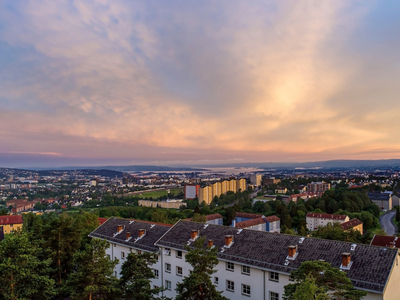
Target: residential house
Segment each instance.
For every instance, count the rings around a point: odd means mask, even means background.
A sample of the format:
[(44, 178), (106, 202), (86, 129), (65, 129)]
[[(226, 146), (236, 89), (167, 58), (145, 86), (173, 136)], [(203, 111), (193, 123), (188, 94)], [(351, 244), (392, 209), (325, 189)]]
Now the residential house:
[(23, 225), (23, 217), (20, 215), (7, 215), (3, 216), (0, 216), (0, 226), (3, 230), (4, 234), (6, 234), (14, 232), (16, 230), (21, 230)]
[(351, 229), (358, 231), (362, 234), (363, 234), (363, 222), (356, 218), (355, 218), (341, 224), (342, 229), (345, 231), (347, 231)]
[(381, 210), (391, 210), (393, 206), (392, 199), (392, 194), (388, 193), (381, 192), (377, 192), (373, 191), (375, 192), (368, 192), (368, 194), (367, 194), (371, 201), (379, 206)]

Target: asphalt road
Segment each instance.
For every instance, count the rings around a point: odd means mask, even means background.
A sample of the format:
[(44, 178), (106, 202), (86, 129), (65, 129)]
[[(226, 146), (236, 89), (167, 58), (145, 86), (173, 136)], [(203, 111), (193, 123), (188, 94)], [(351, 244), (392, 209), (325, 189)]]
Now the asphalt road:
[(398, 229), (396, 225), (393, 222), (393, 218), (395, 217), (396, 213), (396, 211), (388, 211), (380, 217), (380, 223), (382, 227), (382, 228), (386, 233), (388, 236), (392, 236), (397, 233)]

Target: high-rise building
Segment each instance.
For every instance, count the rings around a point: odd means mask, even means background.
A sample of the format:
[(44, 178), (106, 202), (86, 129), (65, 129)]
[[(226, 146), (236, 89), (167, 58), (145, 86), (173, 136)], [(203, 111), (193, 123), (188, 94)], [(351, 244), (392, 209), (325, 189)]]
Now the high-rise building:
[(322, 181), (323, 182), (312, 182), (307, 184), (307, 191), (310, 192), (318, 193), (322, 193), (330, 189), (330, 184)]
[(250, 180), (251, 184), (252, 184), (257, 187), (260, 186), (261, 186), (262, 180), (262, 174), (253, 174), (250, 176)]
[(208, 186), (201, 188), (200, 186), (199, 190), (199, 194), (198, 198), (199, 200), (199, 204), (203, 203), (203, 200), (206, 204), (210, 204), (214, 197), (216, 196), (218, 197), (222, 195), (220, 194), (225, 194), (230, 191), (235, 192), (241, 191), (245, 191), (246, 189), (246, 180), (244, 179), (239, 179), (237, 180), (233, 179), (229, 181), (216, 182)]
[(199, 197), (199, 193), (200, 185), (185, 185), (184, 192), (185, 190), (185, 199), (194, 199)]

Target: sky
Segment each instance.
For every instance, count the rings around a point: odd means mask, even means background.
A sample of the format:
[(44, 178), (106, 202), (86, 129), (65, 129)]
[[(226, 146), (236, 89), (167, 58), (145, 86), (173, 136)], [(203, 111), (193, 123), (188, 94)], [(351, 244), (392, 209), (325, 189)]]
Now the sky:
[(400, 158), (400, 1), (301, 0), (247, 1), (226, 0), (214, 1), (86, 0), (82, 1), (46, 0), (0, 0), (0, 167), (14, 167), (123, 164), (193, 165), (252, 162), (297, 162), (339, 159), (377, 159)]

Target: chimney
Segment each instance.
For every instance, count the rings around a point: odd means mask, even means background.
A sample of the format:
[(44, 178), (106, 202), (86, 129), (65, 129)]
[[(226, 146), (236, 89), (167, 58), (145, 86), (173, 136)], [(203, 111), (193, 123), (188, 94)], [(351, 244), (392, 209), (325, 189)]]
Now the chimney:
[(198, 230), (192, 230), (191, 233), (191, 240), (195, 240), (197, 238), (198, 234)]
[(144, 229), (139, 229), (138, 232), (138, 237), (140, 238), (144, 236), (146, 232), (146, 230)]
[(123, 225), (117, 225), (117, 231), (118, 233), (122, 231), (123, 229)]
[(208, 248), (212, 248), (213, 246), (213, 241), (214, 240), (210, 239), (208, 241)]
[(290, 258), (294, 258), (296, 254), (297, 248), (296, 246), (288, 246), (288, 257)]
[(131, 237), (131, 232), (127, 232), (126, 235), (126, 240), (130, 239)]
[(349, 253), (342, 253), (342, 267), (344, 268), (348, 268), (350, 264), (351, 258), (351, 254)]
[(225, 235), (225, 246), (228, 246), (226, 247), (230, 246), (233, 240), (233, 236), (231, 235)]

